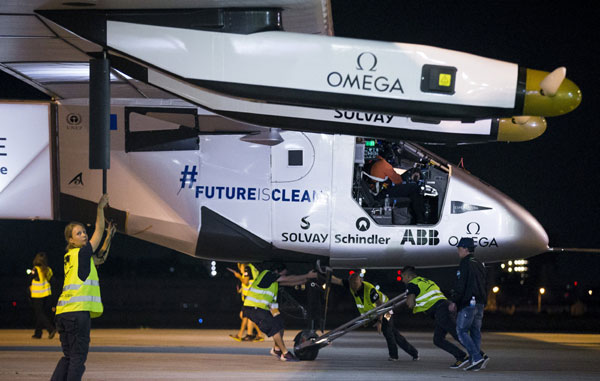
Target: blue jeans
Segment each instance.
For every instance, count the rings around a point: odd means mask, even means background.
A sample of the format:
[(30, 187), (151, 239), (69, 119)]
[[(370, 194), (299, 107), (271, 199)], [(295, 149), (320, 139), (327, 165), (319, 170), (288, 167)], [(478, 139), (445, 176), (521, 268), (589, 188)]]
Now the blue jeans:
[(469, 306), (465, 307), (458, 312), (457, 319), (457, 334), (462, 345), (467, 349), (470, 358), (472, 362), (476, 362), (482, 359), (480, 347), (481, 343), (481, 328), (483, 316), (484, 304), (477, 304), (474, 306)]

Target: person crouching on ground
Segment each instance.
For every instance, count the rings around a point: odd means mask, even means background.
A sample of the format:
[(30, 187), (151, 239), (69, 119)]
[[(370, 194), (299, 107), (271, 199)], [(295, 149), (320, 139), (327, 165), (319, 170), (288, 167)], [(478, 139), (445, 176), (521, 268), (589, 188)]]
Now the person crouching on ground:
[(287, 275), (287, 270), (283, 264), (278, 264), (273, 271), (263, 270), (254, 281), (245, 298), (243, 310), (244, 316), (248, 318), (257, 325), (260, 330), (269, 337), (273, 337), (274, 345), (270, 352), (273, 356), (277, 357), (282, 361), (298, 361), (298, 359), (289, 352), (286, 347), (283, 340), (284, 328), (283, 318), (279, 313), (277, 300), (279, 285), (284, 286), (293, 286), (306, 283), (308, 279), (314, 279), (318, 275), (313, 271), (303, 275)]

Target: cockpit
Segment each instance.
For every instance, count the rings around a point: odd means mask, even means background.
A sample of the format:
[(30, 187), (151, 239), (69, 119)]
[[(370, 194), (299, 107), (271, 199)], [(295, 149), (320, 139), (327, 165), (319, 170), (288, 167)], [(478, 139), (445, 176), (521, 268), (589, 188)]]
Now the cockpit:
[(354, 167), (353, 198), (378, 225), (427, 225), (436, 224), (439, 220), (448, 182), (449, 168), (446, 162), (414, 143), (402, 141), (394, 141), (360, 137), (356, 139)]

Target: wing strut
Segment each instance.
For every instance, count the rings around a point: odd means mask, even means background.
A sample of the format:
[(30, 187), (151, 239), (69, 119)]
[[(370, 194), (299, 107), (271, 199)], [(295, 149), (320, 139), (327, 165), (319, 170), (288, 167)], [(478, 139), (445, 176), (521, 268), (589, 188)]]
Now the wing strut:
[(90, 59), (89, 106), (90, 125), (89, 132), (89, 165), (90, 169), (102, 169), (102, 190), (103, 194), (107, 193), (107, 171), (110, 167), (110, 63), (107, 57), (105, 50), (100, 57)]

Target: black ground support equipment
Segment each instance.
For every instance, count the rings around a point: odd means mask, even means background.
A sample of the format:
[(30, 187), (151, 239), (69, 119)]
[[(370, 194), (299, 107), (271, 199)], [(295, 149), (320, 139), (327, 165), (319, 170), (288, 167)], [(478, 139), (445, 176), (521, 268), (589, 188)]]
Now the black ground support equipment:
[(360, 327), (365, 325), (383, 315), (387, 314), (397, 307), (406, 302), (407, 293), (404, 292), (385, 303), (332, 330), (325, 334), (318, 336), (314, 330), (305, 330), (298, 333), (294, 340), (294, 352), (297, 358), (301, 360), (310, 361), (316, 359), (319, 349), (331, 344), (332, 341)]

